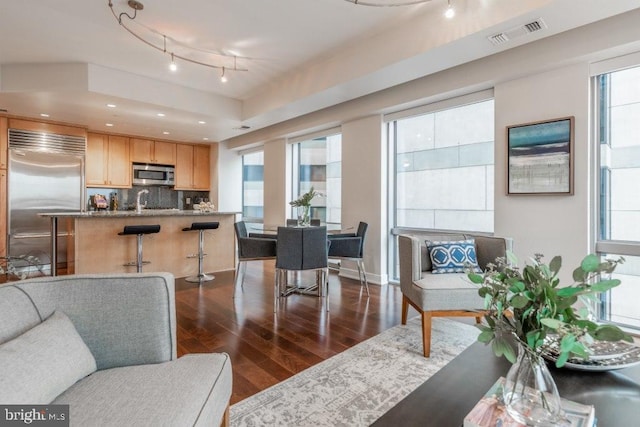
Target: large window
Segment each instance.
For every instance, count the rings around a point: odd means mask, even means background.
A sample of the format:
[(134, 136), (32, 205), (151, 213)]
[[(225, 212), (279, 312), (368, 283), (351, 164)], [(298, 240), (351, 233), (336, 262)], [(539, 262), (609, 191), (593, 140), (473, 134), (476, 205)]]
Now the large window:
[[(293, 183), (293, 192), (294, 196), (305, 193), (313, 186), (315, 190), (321, 193), (324, 197), (317, 197), (312, 201), (311, 218), (319, 219), (330, 228), (340, 228), (341, 218), (341, 145), (342, 139), (340, 133), (301, 141), (293, 145), (294, 176)], [(296, 218), (296, 212), (292, 212), (292, 218)]]
[(603, 255), (623, 255), (627, 261), (616, 269), (615, 276), (622, 280), (622, 284), (603, 296), (600, 313), (601, 318), (634, 328), (640, 328), (640, 307), (637, 303), (640, 299), (640, 137), (640, 67), (600, 75), (596, 77), (598, 100), (599, 169), (600, 173), (598, 189), (599, 211), (597, 250)]
[(389, 124), (395, 149), (395, 212), (395, 227), (493, 232), (494, 160), (494, 100), (488, 100), (397, 120)]
[(243, 220), (251, 222), (262, 222), (264, 215), (264, 153), (261, 151), (243, 155), (242, 159), (243, 163)]
[[(388, 122), (389, 139), (391, 146), (391, 169), (390, 198), (395, 201), (389, 211), (392, 227), (397, 235), (404, 228), (452, 231), (494, 232), (494, 102), (483, 95), (475, 94), (458, 101), (450, 100), (438, 105), (421, 107), (417, 114), (404, 116)], [(397, 239), (390, 239), (389, 253), (390, 277), (392, 281), (398, 280)]]

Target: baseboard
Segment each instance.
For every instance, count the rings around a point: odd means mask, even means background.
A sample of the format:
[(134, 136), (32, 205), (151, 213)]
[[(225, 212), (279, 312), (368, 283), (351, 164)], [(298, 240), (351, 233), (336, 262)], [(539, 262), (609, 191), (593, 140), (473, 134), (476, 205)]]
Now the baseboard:
[[(378, 275), (367, 272), (366, 275), (368, 283), (378, 285), (380, 286), (388, 284), (388, 275)], [(339, 276), (357, 280), (359, 281), (358, 269), (349, 269), (344, 267), (340, 267)]]

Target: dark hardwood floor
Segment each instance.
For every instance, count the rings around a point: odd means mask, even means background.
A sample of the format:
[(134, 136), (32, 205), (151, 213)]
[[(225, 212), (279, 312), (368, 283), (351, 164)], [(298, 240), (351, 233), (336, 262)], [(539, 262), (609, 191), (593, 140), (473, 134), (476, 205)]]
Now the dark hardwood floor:
[(177, 331), (178, 355), (202, 352), (227, 352), (231, 357), (233, 369), (233, 385), (232, 404), (244, 399), (383, 331), (400, 323), (401, 295), (399, 287), (370, 285), (371, 296), (367, 298), (358, 281), (338, 277), (337, 272), (331, 272), (329, 282), (330, 312), (323, 311), (321, 300), (315, 296), (290, 295), (280, 307), (277, 314), (273, 314), (274, 261), (248, 263), (243, 292), (233, 299), (234, 271), (217, 273), (214, 281), (205, 283), (201, 286), (180, 279), (176, 280)]

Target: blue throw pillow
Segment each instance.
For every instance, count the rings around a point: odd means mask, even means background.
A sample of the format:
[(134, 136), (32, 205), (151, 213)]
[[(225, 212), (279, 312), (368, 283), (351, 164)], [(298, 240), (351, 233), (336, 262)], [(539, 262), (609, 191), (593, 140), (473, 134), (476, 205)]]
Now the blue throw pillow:
[(478, 265), (475, 247), (475, 241), (472, 239), (458, 241), (426, 241), (427, 250), (433, 266), (432, 273), (436, 274), (451, 273), (461, 273), (465, 272), (469, 269), (475, 272), (482, 272)]

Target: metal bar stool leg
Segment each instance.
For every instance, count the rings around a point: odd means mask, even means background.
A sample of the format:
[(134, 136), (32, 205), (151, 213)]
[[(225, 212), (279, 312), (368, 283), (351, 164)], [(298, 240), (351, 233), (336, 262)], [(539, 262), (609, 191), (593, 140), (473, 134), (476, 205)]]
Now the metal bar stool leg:
[(140, 273), (142, 272), (143, 258), (143, 235), (138, 233), (137, 238), (137, 262), (136, 266), (137, 268), (137, 272)]

